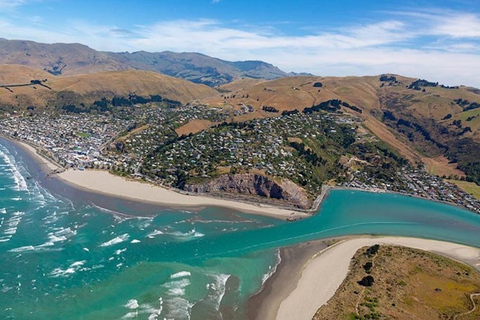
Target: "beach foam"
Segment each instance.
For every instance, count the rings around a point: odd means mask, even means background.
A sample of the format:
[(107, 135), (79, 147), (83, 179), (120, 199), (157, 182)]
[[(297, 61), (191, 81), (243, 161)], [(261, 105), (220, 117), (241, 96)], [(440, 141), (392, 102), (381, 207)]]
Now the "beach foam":
[(280, 251), (278, 248), (276, 251), (276, 255), (277, 259), (275, 264), (270, 266), (269, 265), (269, 270), (262, 278), (262, 285), (276, 272), (277, 268), (281, 262), (281, 258)]

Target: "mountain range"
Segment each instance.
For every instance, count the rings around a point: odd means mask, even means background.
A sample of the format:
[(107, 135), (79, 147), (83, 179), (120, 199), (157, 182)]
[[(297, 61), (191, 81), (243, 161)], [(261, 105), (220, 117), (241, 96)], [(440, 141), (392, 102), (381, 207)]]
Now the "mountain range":
[(70, 76), (82, 74), (89, 74), (107, 71), (140, 70), (152, 71), (198, 83), (214, 86), (224, 84), (243, 77), (250, 78), (274, 79), (291, 75), (268, 63), (260, 61), (244, 61), (232, 62), (210, 57), (199, 53), (186, 53), (162, 52), (152, 53), (143, 51), (131, 53), (126, 52), (118, 53), (97, 51), (87, 46), (80, 44), (65, 44), (61, 43), (47, 44), (29, 41), (0, 39), (0, 64), (19, 64), (43, 70), (55, 76)]

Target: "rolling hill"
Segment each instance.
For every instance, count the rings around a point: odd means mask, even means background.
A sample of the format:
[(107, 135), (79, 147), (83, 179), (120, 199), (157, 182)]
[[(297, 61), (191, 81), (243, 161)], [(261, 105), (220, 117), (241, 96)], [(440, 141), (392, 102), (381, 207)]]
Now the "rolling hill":
[(322, 102), (336, 99), (346, 104), (341, 104), (341, 110), (356, 115), (364, 120), (364, 125), (381, 139), (390, 144), (412, 163), (425, 164), (431, 172), (441, 175), (463, 176), (463, 172), (477, 181), (480, 177), (476, 172), (480, 157), (480, 90), (468, 87), (447, 87), (437, 83), (394, 75), (360, 77), (318, 77), (308, 76), (283, 78), (275, 80), (253, 83), (251, 86), (233, 83), (220, 87), (223, 93), (220, 97), (211, 98), (208, 102), (214, 105), (229, 105), (235, 108), (240, 108), (244, 105), (250, 105), (254, 110), (247, 118), (276, 116), (285, 111), (297, 110), (301, 111), (312, 106), (321, 106)]
[[(104, 98), (110, 99), (114, 96), (127, 97), (132, 94), (144, 97), (158, 95), (165, 99), (176, 101), (185, 104), (194, 100), (203, 98), (218, 94), (216, 90), (202, 84), (198, 84), (149, 71), (132, 70), (104, 72), (84, 75), (57, 77), (53, 76), (47, 72), (24, 66), (14, 65), (2, 65), (0, 69), (0, 87), (0, 105), (5, 111), (14, 109), (23, 110), (28, 106), (39, 107), (59, 107), (70, 104), (90, 104), (97, 100)], [(14, 85), (25, 84), (24, 86), (10, 86)], [(40, 83), (30, 83), (36, 80)]]

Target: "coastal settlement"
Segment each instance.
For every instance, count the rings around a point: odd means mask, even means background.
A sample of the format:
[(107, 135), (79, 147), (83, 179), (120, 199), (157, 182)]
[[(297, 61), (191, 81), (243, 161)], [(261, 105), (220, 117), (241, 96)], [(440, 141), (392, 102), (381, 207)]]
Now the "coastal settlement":
[[(213, 107), (204, 105), (168, 106), (153, 103), (107, 108), (105, 112), (76, 112), (67, 108), (63, 112), (13, 113), (0, 120), (1, 134), (31, 144), (39, 153), (65, 168), (107, 170), (115, 174), (178, 190), (210, 193), (214, 195), (234, 194), (238, 196), (246, 195), (266, 202), (308, 211), (322, 192), (322, 186), (353, 188), (367, 191), (400, 193), (454, 204), (480, 213), (480, 204), (477, 199), (440, 177), (429, 173), (421, 166), (413, 166), (364, 127), (361, 119), (353, 114), (341, 112), (336, 106), (342, 101), (332, 100), (321, 104), (322, 108), (309, 108), (279, 113), (274, 110), (268, 117), (238, 122), (232, 121), (235, 117), (248, 115), (253, 110), (247, 106), (240, 108)], [(267, 177), (263, 183), (284, 188), (287, 181), (299, 186), (295, 196), (285, 197), (286, 191), (275, 193), (248, 189), (238, 190), (238, 177), (247, 177)], [(233, 177), (235, 186), (226, 185), (221, 176)], [(303, 192), (307, 201), (290, 201)], [(218, 181), (217, 186), (212, 187), (212, 181)]]

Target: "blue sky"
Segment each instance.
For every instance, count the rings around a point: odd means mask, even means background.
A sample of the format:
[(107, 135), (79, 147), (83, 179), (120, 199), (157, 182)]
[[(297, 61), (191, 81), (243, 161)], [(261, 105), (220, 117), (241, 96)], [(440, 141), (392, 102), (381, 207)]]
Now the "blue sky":
[(58, 42), (79, 42), (98, 50), (117, 51), (152, 51), (199, 52), (227, 60), (262, 60), (276, 65), (285, 71), (308, 72), (324, 76), (373, 75), (389, 72), (436, 81), (449, 85), (463, 84), (480, 87), (480, 0), (435, 1), (427, 0), (405, 1), (337, 0), (333, 1), (311, 0), (284, 1), (222, 0), (151, 0), (147, 1), (116, 0), (79, 1), (63, 0), (0, 0), (0, 37), (51, 43)]

